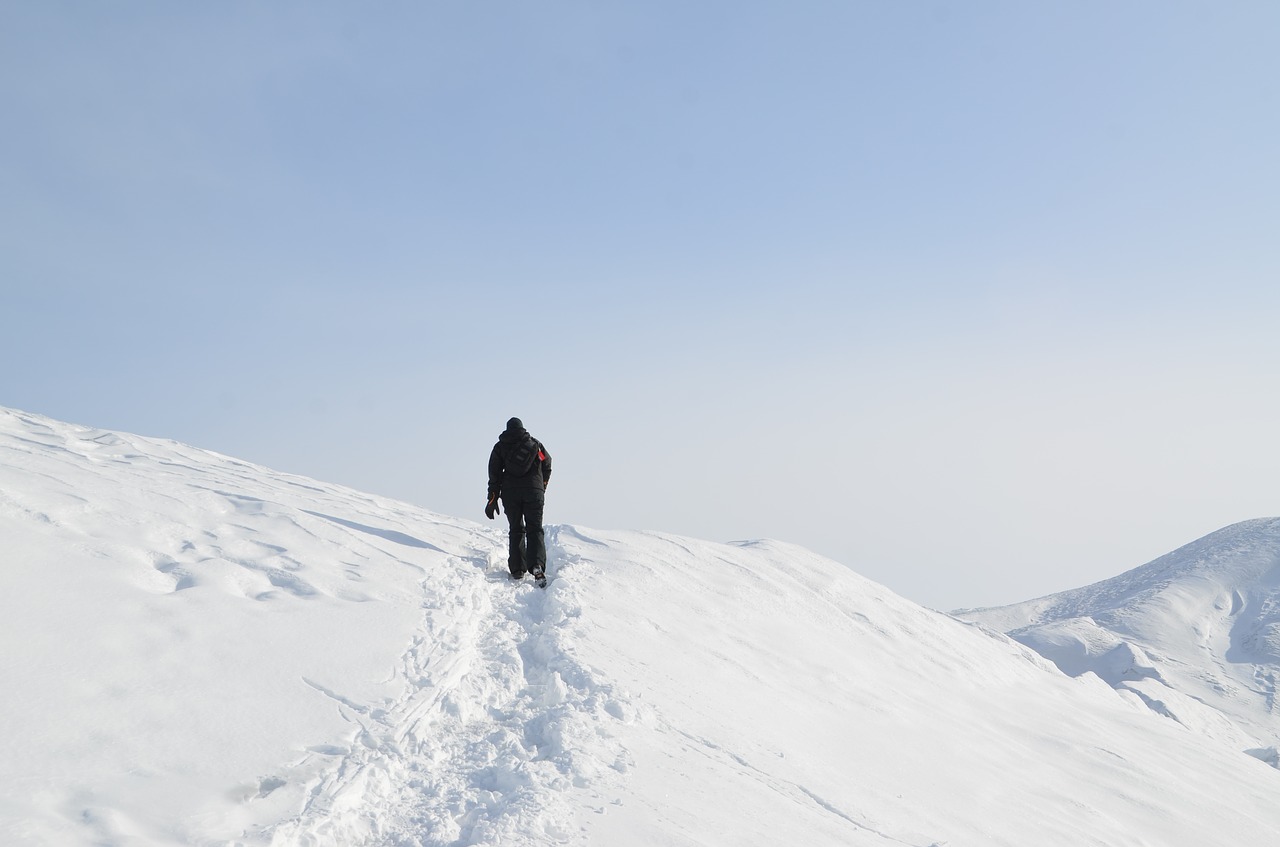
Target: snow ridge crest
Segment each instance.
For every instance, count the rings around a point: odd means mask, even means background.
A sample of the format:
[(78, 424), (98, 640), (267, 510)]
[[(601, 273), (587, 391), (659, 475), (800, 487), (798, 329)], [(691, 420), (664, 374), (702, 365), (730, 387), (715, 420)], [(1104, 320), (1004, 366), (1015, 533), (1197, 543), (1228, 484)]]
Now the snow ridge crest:
[(1280, 742), (1276, 679), (1280, 674), (1280, 518), (1270, 517), (1248, 520), (1223, 528), (1128, 572), (1096, 584), (1005, 607), (957, 612), (959, 616), (1003, 631), (1055, 662), (1063, 671), (1074, 676), (1092, 672), (1120, 690), (1138, 697), (1155, 712), (1215, 737), (1226, 738), (1241, 749), (1273, 746)]

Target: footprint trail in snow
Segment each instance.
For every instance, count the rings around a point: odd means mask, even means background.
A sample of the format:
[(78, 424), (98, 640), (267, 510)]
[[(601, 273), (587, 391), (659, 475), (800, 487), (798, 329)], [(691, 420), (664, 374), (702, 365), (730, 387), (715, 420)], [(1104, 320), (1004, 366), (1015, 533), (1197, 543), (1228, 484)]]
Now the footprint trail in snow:
[[(528, 580), (513, 585), (505, 574), (505, 546), (499, 539), (487, 556), (451, 557), (424, 581), (424, 623), (396, 673), (403, 678), (405, 695), (392, 703), (361, 704), (325, 690), (354, 728), (347, 748), (316, 750), (293, 769), (302, 779), (311, 774), (306, 805), (299, 816), (275, 828), (264, 840), (272, 845), (412, 845), (416, 847), (572, 843), (584, 841), (578, 815), (619, 803), (630, 758), (612, 727), (635, 712), (601, 676), (574, 657), (582, 606), (575, 582), (577, 564), (558, 551), (553, 527), (549, 532), (552, 580), (544, 591)], [(317, 760), (331, 761), (316, 777)]]
[[(1124, 696), (1090, 673), (1075, 679), (1011, 639), (920, 607), (812, 552), (780, 542), (717, 543), (652, 532), (549, 527), (550, 583), (545, 591), (506, 577), (503, 533), (484, 525), (164, 440), (106, 432), (0, 408), (0, 515), (5, 591), (0, 593), (0, 675), (8, 734), (0, 761), (0, 843), (52, 847), (442, 847), (560, 845), (898, 845), (1268, 844), (1280, 828), (1280, 773), (1234, 744), (1193, 731)], [(1239, 551), (1267, 586), (1278, 545), (1251, 534)], [(1249, 594), (1218, 596), (1223, 615), (1249, 616)], [(1225, 578), (1231, 561), (1210, 555), (1197, 572)]]

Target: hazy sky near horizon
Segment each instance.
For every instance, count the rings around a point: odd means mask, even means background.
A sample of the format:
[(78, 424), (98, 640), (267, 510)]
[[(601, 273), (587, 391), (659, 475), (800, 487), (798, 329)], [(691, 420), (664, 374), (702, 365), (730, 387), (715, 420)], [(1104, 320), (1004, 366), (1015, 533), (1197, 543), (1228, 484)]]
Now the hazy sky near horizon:
[(486, 455), (508, 416), (519, 414), (556, 457), (547, 522), (666, 531), (719, 540), (776, 537), (820, 551), (914, 600), (940, 608), (1008, 603), (1110, 577), (1232, 521), (1280, 513), (1280, 40), (1280, 5), (1273, 3), (593, 2), (526, 3), (0, 3), (0, 404), (91, 425), (165, 437), (483, 521)]

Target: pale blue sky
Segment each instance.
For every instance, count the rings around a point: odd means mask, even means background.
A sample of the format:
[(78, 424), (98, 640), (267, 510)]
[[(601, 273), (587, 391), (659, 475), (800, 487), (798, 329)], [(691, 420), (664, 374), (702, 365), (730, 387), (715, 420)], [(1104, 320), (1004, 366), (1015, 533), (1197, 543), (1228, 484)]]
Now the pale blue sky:
[(486, 452), (508, 416), (521, 415), (558, 461), (547, 520), (603, 527), (660, 529), (719, 540), (772, 536), (814, 548), (918, 601), (942, 608), (1009, 602), (1111, 576), (1231, 521), (1280, 513), (1275, 429), (1280, 418), (1280, 6), (1270, 2), (900, 3), (28, 3), (0, 2), (0, 300), (1, 404), (93, 425), (167, 437), (481, 520)]

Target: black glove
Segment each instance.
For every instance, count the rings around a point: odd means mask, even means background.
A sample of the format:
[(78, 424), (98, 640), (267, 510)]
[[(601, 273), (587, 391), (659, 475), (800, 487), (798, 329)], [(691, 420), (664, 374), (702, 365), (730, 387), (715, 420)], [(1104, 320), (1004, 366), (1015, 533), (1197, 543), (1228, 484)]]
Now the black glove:
[(491, 520), (495, 519), (495, 514), (500, 514), (497, 495), (493, 495), (489, 499), (485, 508), (485, 515)]

